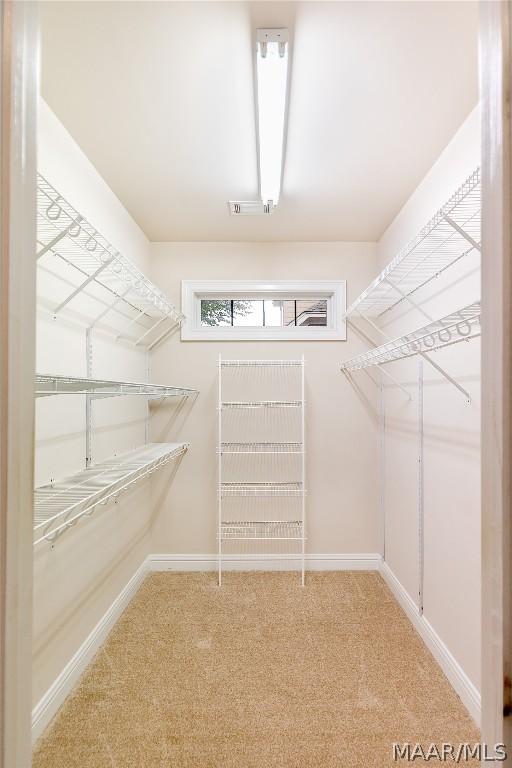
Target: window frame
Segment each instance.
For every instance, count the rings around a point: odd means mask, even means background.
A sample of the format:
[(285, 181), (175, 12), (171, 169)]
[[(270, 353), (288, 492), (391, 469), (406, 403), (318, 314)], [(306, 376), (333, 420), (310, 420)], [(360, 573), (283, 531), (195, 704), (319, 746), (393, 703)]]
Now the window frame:
[[(181, 325), (181, 339), (185, 341), (225, 340), (292, 341), (346, 341), (346, 322), (343, 317), (346, 307), (346, 280), (298, 281), (208, 280), (182, 280), (182, 311), (186, 318)], [(205, 326), (201, 325), (201, 299), (298, 299), (302, 297), (309, 298), (327, 299), (327, 314), (328, 326), (323, 326)]]

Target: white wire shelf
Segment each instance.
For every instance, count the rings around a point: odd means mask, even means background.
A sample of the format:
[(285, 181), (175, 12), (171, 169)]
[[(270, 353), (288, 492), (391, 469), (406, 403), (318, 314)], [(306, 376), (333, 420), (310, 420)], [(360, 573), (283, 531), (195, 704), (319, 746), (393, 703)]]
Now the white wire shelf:
[(453, 313), (431, 323), (415, 331), (387, 342), (382, 345), (357, 356), (343, 363), (339, 368), (343, 371), (354, 371), (369, 367), (420, 354), (430, 353), (463, 341), (467, 341), (480, 336), (480, 302), (475, 302)]
[(221, 403), (221, 409), (241, 409), (264, 408), (297, 408), (302, 406), (302, 401), (298, 400), (287, 401), (277, 400), (270, 400), (266, 401), (225, 401)]
[(40, 487), (35, 490), (34, 527), (34, 546), (46, 540), (51, 542), (67, 529), (76, 524), (83, 516), (92, 514), (98, 505), (103, 505), (113, 500), (136, 483), (144, 479), (169, 462), (181, 456), (189, 447), (189, 443), (154, 443), (97, 464), (61, 481)]
[(234, 454), (238, 455), (249, 454), (290, 454), (288, 453), (298, 454), (302, 453), (302, 442), (223, 442), (220, 446), (221, 453), (226, 454)]
[(163, 385), (115, 381), (65, 376), (36, 374), (35, 393), (37, 397), (65, 394), (90, 394), (99, 396), (130, 395), (139, 395), (158, 398), (177, 397), (185, 397), (197, 394), (197, 390)]
[[(38, 174), (37, 193), (37, 225), (38, 259), (48, 253), (53, 253), (84, 276), (83, 283), (53, 310), (56, 314), (90, 283), (96, 283), (111, 293), (116, 299), (107, 311), (111, 310), (121, 301), (136, 312), (133, 322), (142, 332), (140, 339), (147, 336), (156, 326), (168, 321), (179, 323), (185, 318), (164, 293), (160, 290), (134, 265), (107, 241), (42, 175)], [(155, 322), (148, 329), (148, 319)]]
[(220, 492), (223, 497), (232, 496), (250, 496), (259, 497), (282, 496), (297, 496), (299, 497), (303, 495), (303, 484), (299, 481), (291, 481), (287, 482), (223, 482), (220, 487)]
[(387, 312), (430, 281), (442, 273), (446, 269), (475, 249), (480, 250), (481, 228), (480, 222), (481, 200), (480, 169), (476, 169), (464, 183), (413, 240), (401, 251), (395, 257), (372, 283), (346, 310), (345, 317), (349, 316), (356, 311), (369, 315), (378, 316)]
[(302, 360), (221, 360), (221, 367), (298, 367), (302, 366)]
[(303, 521), (226, 521), (220, 525), (220, 539), (225, 540), (292, 540), (303, 541)]

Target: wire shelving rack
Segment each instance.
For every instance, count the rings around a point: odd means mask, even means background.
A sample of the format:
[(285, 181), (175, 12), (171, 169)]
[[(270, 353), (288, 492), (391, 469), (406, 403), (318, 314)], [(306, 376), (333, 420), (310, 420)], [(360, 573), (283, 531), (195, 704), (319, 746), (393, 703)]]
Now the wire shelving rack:
[(135, 343), (155, 343), (175, 325), (181, 323), (184, 318), (167, 296), (150, 281), (129, 259), (124, 256), (42, 176), (38, 173), (37, 190), (37, 241), (38, 245), (37, 260), (50, 253), (74, 268), (83, 279), (76, 289), (66, 296), (53, 310), (55, 316), (93, 282), (110, 293), (114, 301), (95, 319), (95, 323), (122, 304), (129, 309), (130, 316), (125, 331), (134, 334)]
[[(39, 173), (37, 183), (37, 262), (60, 280), (60, 301), (53, 300), (49, 305), (55, 319), (68, 305), (77, 307), (83, 327), (83, 314), (88, 315), (85, 330), (85, 377), (48, 374), (36, 374), (34, 395), (38, 398), (60, 395), (85, 395), (85, 469), (67, 478), (35, 489), (34, 545), (47, 541), (53, 542), (86, 515), (91, 515), (99, 505), (106, 504), (172, 460), (181, 457), (188, 447), (187, 443), (149, 443), (149, 409), (151, 401), (169, 398), (183, 398), (198, 395), (195, 389), (157, 384), (93, 378), (93, 335), (96, 330), (107, 331), (107, 337), (128, 342), (139, 354), (144, 352), (146, 373), (149, 381), (149, 354), (184, 318), (167, 296), (121, 253), (67, 200)], [(145, 446), (94, 464), (92, 446), (93, 430), (93, 400), (122, 395), (133, 395), (146, 398), (145, 419)], [(53, 263), (66, 265), (72, 270), (52, 269)]]
[(82, 394), (101, 397), (123, 395), (139, 395), (151, 398), (184, 397), (197, 395), (197, 390), (185, 388), (146, 383), (139, 383), (105, 380), (57, 375), (36, 374), (35, 395), (39, 397), (63, 394)]
[(225, 540), (233, 539), (240, 540), (248, 539), (261, 541), (270, 539), (275, 540), (291, 540), (302, 541), (303, 535), (303, 524), (301, 520), (291, 521), (277, 521), (250, 521), (246, 522), (234, 521), (226, 521), (222, 523), (222, 538)]
[(302, 401), (296, 400), (287, 401), (277, 400), (268, 400), (266, 401), (226, 401), (221, 403), (222, 409), (234, 408), (239, 409), (274, 408), (300, 408), (302, 405)]
[(302, 496), (303, 491), (302, 486), (302, 482), (298, 481), (283, 482), (225, 482), (221, 483), (220, 489), (222, 497), (231, 496), (253, 496), (257, 497), (276, 496)]
[(440, 319), (432, 322), (410, 333), (394, 339), (344, 362), (339, 368), (343, 371), (356, 371), (375, 365), (379, 365), (400, 359), (432, 352), (454, 344), (470, 340), (480, 336), (480, 302), (475, 302)]
[(231, 359), (223, 361), (223, 367), (240, 367), (244, 368), (249, 367), (272, 367), (274, 366), (279, 368), (286, 367), (296, 367), (301, 365), (301, 360), (281, 360), (277, 359), (265, 360), (241, 360)]
[[(296, 542), (300, 547), (301, 571), (301, 585), (305, 584), (305, 526), (306, 504), (305, 473), (305, 430), (304, 357), (298, 360), (223, 360), (220, 354), (218, 362), (218, 586), (222, 584), (223, 547), (225, 542), (262, 541), (270, 542), (287, 541)], [(248, 413), (256, 409), (268, 410), (268, 418), (279, 418), (279, 411), (283, 409), (296, 409), (300, 440), (279, 440), (274, 433), (272, 440), (262, 440), (232, 439), (224, 440), (226, 425), (223, 421), (231, 409), (241, 409)], [(223, 400), (223, 393), (226, 385), (233, 386), (233, 379), (229, 379), (229, 369), (247, 368), (250, 377), (252, 368), (268, 369), (268, 374), (279, 375), (279, 369), (293, 369), (291, 384), (295, 390), (295, 399), (285, 400)], [(250, 456), (267, 455), (271, 461), (273, 473), (290, 472), (286, 464), (287, 457), (294, 454), (297, 458), (296, 477), (261, 481), (250, 477), (256, 468)], [(229, 513), (225, 513), (223, 499), (235, 498), (267, 499), (272, 511), (264, 515), (262, 511), (249, 519), (242, 519), (241, 502), (235, 502), (237, 510), (241, 513), (240, 519), (234, 519), (231, 504)], [(248, 459), (249, 464), (243, 464), (243, 480), (226, 479), (229, 458), (240, 461), (237, 456)], [(293, 506), (293, 520), (279, 515), (279, 506), (274, 506), (278, 499), (289, 499)], [(243, 430), (245, 417), (237, 420), (237, 436)], [(264, 385), (259, 373), (255, 387)], [(290, 429), (290, 422), (286, 421), (286, 429)], [(273, 381), (270, 376), (270, 388)], [(235, 386), (240, 386), (240, 380)]]
[(235, 454), (239, 455), (250, 454), (302, 453), (302, 442), (223, 442), (220, 446), (220, 452), (225, 455), (228, 454)]
[(60, 481), (36, 488), (35, 493), (34, 524), (34, 546), (44, 541), (52, 543), (65, 531), (75, 525), (82, 517), (91, 515), (98, 507), (116, 500), (119, 495), (152, 474), (172, 460), (180, 458), (189, 447), (189, 443), (154, 443), (97, 464)]
[(481, 198), (480, 170), (477, 168), (412, 241), (399, 252), (371, 284), (346, 310), (346, 319), (355, 312), (377, 317), (385, 314), (443, 272), (449, 267), (475, 250), (480, 250), (481, 228), (480, 224)]

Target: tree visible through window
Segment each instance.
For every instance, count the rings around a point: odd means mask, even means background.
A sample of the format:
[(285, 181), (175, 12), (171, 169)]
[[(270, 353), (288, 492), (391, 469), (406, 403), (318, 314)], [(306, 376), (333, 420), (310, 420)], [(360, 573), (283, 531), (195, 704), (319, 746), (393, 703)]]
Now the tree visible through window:
[(234, 325), (234, 317), (244, 317), (250, 312), (251, 306), (251, 301), (229, 300), (201, 299), (201, 325), (219, 326)]

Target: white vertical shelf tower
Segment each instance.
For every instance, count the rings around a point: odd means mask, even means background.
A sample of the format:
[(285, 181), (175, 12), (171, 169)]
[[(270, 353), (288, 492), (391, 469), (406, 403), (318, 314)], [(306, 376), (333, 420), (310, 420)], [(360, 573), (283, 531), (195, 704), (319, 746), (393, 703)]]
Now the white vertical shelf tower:
[(294, 549), (300, 562), (301, 584), (305, 584), (305, 534), (306, 512), (305, 467), (305, 396), (304, 357), (297, 360), (243, 360), (223, 359), (219, 354), (218, 367), (218, 584), (222, 583), (223, 559), (226, 547), (233, 546), (244, 552), (251, 542), (266, 542), (276, 557), (283, 556), (285, 549)]

